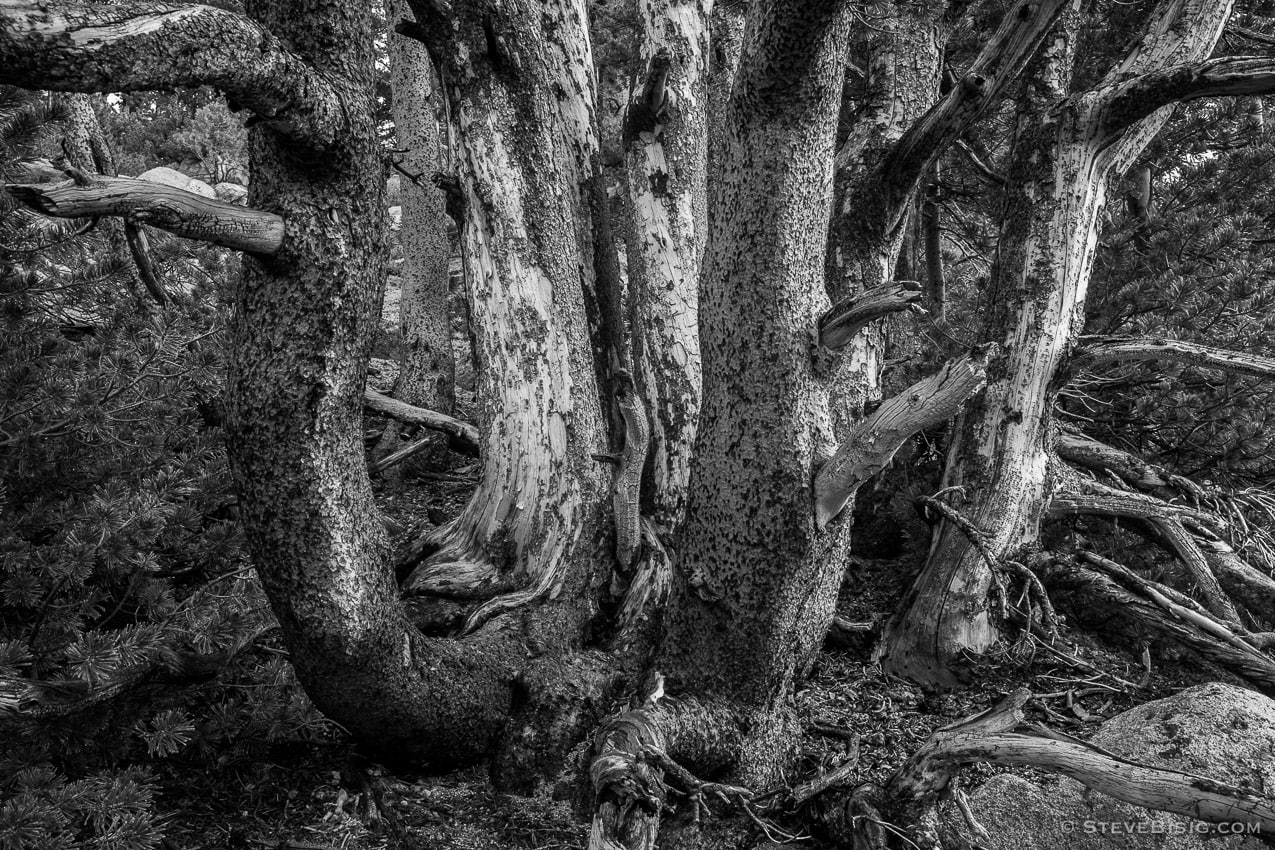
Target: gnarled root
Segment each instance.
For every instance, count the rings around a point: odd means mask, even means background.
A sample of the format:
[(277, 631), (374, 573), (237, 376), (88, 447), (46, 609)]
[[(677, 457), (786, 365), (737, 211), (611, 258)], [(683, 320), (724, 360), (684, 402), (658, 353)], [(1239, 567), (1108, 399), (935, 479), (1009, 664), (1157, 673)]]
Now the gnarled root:
[[(934, 732), (922, 747), (907, 760), (880, 791), (860, 786), (843, 799), (824, 802), (817, 813), (841, 846), (875, 848), (884, 846), (884, 831), (906, 831), (909, 846), (928, 849), (940, 847), (938, 805), (952, 790), (963, 766), (976, 763), (1028, 766), (1069, 776), (1102, 793), (1131, 804), (1214, 822), (1242, 822), (1258, 826), (1265, 834), (1275, 828), (1275, 800), (1201, 776), (1140, 764), (1039, 725), (1024, 723), (1023, 708), (1031, 694), (1020, 688), (992, 709)], [(881, 810), (892, 816), (893, 824), (880, 816)]]
[(1068, 595), (1073, 600), (1076, 613), (1094, 625), (1117, 624), (1123, 629), (1133, 628), (1171, 641), (1245, 679), (1267, 695), (1275, 695), (1275, 661), (1221, 623), (1188, 597), (1170, 588), (1143, 578), (1117, 563), (1090, 553), (1080, 553), (1081, 563), (1059, 558), (1049, 560), (1044, 568), (1045, 580), (1051, 589)]

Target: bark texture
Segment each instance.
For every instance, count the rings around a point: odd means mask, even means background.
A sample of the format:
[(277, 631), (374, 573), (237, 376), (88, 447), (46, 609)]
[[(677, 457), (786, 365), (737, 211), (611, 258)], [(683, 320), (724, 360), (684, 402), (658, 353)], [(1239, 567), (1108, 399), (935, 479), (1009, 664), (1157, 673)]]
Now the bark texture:
[[(1032, 71), (1019, 119), (998, 257), (990, 290), (982, 338), (1001, 344), (1001, 354), (990, 362), (987, 391), (965, 413), (950, 451), (945, 484), (963, 486), (967, 499), (962, 509), (976, 527), (988, 533), (987, 546), (995, 558), (1005, 558), (1035, 539), (1051, 486), (1048, 459), (1050, 415), (1056, 392), (1056, 373), (1084, 324), (1084, 303), (1109, 176), (1126, 169), (1169, 117), (1166, 108), (1119, 128), (1108, 117), (1126, 80), (1183, 62), (1198, 62), (1210, 53), (1230, 12), (1230, 0), (1171, 0), (1158, 7), (1139, 44), (1092, 90), (1070, 94), (1071, 57), (1079, 12), (1069, 10), (1055, 40)], [(927, 684), (953, 685), (961, 678), (961, 659), (987, 650), (998, 636), (986, 602), (993, 575), (984, 558), (958, 527), (944, 522), (905, 613), (887, 630), (884, 660), (889, 670)]]
[(634, 377), (651, 418), (651, 458), (646, 479), (646, 513), (661, 527), (673, 532), (684, 518), (690, 463), (700, 406), (701, 384), (698, 314), (700, 267), (706, 236), (708, 126), (709, 6), (704, 0), (641, 0), (639, 12), (644, 31), (642, 55), (648, 71), (645, 83), (629, 106), (624, 131), (630, 209), (628, 262)]
[[(437, 74), (423, 44), (393, 33), (389, 37), (390, 67), (398, 167), (417, 179), (402, 179), (400, 237), (404, 259), (401, 275), (401, 324), (403, 351), (393, 396), (409, 404), (451, 414), (454, 408), (455, 364), (451, 341), (449, 302), (449, 265), (451, 246), (448, 236), (444, 193), (433, 184), (432, 175), (441, 168), (441, 142), (437, 110)], [(391, 27), (411, 14), (404, 0), (391, 0), (387, 8)]]
[(724, 119), (722, 160), (711, 200), (711, 227), (701, 294), (701, 337), (705, 384), (704, 404), (691, 474), (690, 499), (679, 576), (667, 617), (668, 629), (658, 667), (666, 674), (671, 695), (688, 690), (739, 707), (740, 714), (757, 720), (748, 733), (735, 772), (748, 783), (766, 783), (786, 764), (793, 746), (792, 686), (814, 657), (832, 616), (846, 538), (842, 527), (819, 531), (814, 524), (812, 479), (816, 460), (831, 453), (827, 385), (814, 374), (808, 348), (814, 324), (829, 305), (820, 285), (830, 198), (833, 138), (849, 22), (843, 3), (809, 1), (755, 6), (750, 17), (734, 91)]
[(593, 225), (589, 192), (597, 146), (594, 109), (595, 87), (585, 5), (581, 0), (473, 4), (442, 18), (437, 3), (411, 2), (420, 37), (440, 68), (458, 143), (455, 152), (463, 216), (461, 243), (478, 359), (478, 400), (484, 459), (483, 479), (461, 515), (429, 540), (433, 552), (419, 571), (480, 570), (491, 600), (470, 615), (469, 628), (505, 610), (550, 597), (583, 605), (599, 531), (608, 474), (590, 456), (607, 445), (585, 303), (593, 291)]

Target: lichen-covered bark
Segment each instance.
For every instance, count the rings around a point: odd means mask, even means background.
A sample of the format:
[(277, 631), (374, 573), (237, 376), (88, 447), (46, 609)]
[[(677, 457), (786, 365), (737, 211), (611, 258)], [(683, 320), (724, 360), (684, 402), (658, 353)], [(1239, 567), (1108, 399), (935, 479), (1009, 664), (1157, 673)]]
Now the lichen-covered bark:
[(635, 380), (651, 418), (651, 458), (644, 488), (647, 515), (670, 533), (679, 526), (685, 513), (686, 489), (701, 395), (700, 353), (698, 335), (698, 292), (701, 260), (706, 234), (708, 119), (709, 4), (701, 0), (642, 0), (638, 8), (644, 31), (642, 54), (648, 69), (647, 84), (630, 105), (624, 138), (629, 192), (628, 263)]
[[(440, 164), (440, 134), (435, 109), (438, 100), (435, 71), (423, 45), (411, 39), (391, 33), (389, 43), (395, 136), (400, 168), (418, 180), (401, 179), (401, 225), (399, 233), (404, 259), (401, 275), (401, 323), (403, 351), (393, 396), (410, 404), (448, 414), (453, 413), (455, 364), (451, 343), (449, 304), (449, 267), (450, 252), (444, 194), (431, 181)], [(404, 0), (392, 0), (387, 4), (390, 26), (411, 15)]]
[(339, 91), (351, 129), (338, 148), (318, 156), (266, 125), (251, 130), (251, 205), (281, 214), (288, 223), (282, 247), (272, 258), (246, 258), (232, 328), (232, 359), (228, 385), (229, 450), (250, 551), (275, 611), (299, 679), (317, 706), (371, 748), (389, 758), (445, 765), (472, 761), (485, 755), (506, 718), (514, 656), (494, 631), (467, 642), (426, 639), (406, 621), (389, 566), (388, 542), (373, 501), (360, 436), (367, 353), (377, 320), (384, 247), (383, 168), (372, 119), (373, 17), (364, 6), (308, 0), (286, 3), (250, 1), (248, 13), (280, 35)]
[[(1006, 557), (1035, 538), (1049, 492), (1047, 441), (1056, 370), (1083, 327), (1085, 297), (1109, 175), (1127, 167), (1169, 116), (1163, 109), (1113, 134), (1106, 134), (1108, 108), (1120, 80), (1168, 65), (1202, 59), (1211, 51), (1230, 12), (1230, 0), (1171, 0), (1160, 6), (1141, 43), (1095, 89), (1069, 96), (1071, 48), (1078, 13), (1068, 11), (1060, 34), (1034, 71), (1019, 120), (1004, 221), (982, 338), (1000, 343), (1002, 353), (990, 362), (988, 388), (964, 415), (949, 455), (946, 484), (963, 486), (967, 501), (962, 508), (970, 520), (989, 534), (987, 545), (995, 557)], [(998, 636), (986, 604), (992, 576), (982, 556), (959, 529), (944, 523), (907, 609), (886, 633), (884, 660), (888, 669), (926, 683), (951, 684), (960, 679), (960, 658), (987, 650)]]
[(689, 691), (734, 705), (754, 721), (735, 771), (745, 781), (764, 783), (774, 778), (792, 753), (792, 684), (814, 658), (832, 615), (846, 537), (840, 527), (819, 532), (813, 518), (812, 478), (817, 461), (831, 451), (827, 384), (814, 375), (808, 350), (812, 326), (829, 305), (821, 283), (830, 195), (833, 135), (849, 21), (842, 3), (813, 1), (757, 5), (752, 10), (733, 96), (724, 120), (723, 156), (711, 198), (711, 226), (701, 293), (701, 333), (705, 394), (691, 477), (688, 517), (663, 650), (657, 663), (672, 694)]
[(91, 92), (135, 91), (209, 85), (224, 91), (234, 104), (251, 109), (265, 121), (304, 144), (323, 148), (339, 141), (348, 128), (337, 92), (326, 78), (294, 51), (296, 47), (245, 17), (215, 6), (145, 2), (110, 4), (10, 2), (0, 10), (0, 81), (9, 84), (62, 91)]
[(483, 479), (461, 515), (432, 538), (435, 551), (421, 569), (435, 573), (451, 564), (480, 564), (486, 571), (487, 595), (502, 594), (470, 616), (470, 627), (498, 612), (539, 599), (584, 596), (610, 474), (590, 457), (607, 446), (596, 381), (584, 295), (593, 286), (593, 227), (587, 190), (596, 153), (593, 68), (584, 3), (578, 0), (458, 5), (451, 20), (440, 22), (434, 3), (411, 3), (427, 47), (440, 64), (457, 142), (455, 154), (463, 201), (462, 249), (480, 373), (477, 390), (484, 459)]

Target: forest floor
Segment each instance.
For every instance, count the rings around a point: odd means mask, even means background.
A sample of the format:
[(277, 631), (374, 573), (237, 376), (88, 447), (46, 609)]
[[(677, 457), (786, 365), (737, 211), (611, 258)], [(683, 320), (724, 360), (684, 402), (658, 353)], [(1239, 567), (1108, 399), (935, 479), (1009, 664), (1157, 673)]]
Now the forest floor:
[[(1052, 646), (1036, 640), (1009, 646), (986, 666), (976, 686), (950, 694), (927, 694), (908, 683), (883, 674), (871, 658), (874, 628), (898, 607), (924, 556), (924, 529), (890, 511), (890, 493), (861, 507), (865, 549), (879, 557), (852, 557), (837, 614), (849, 621), (874, 624), (873, 630), (826, 648), (796, 698), (807, 732), (802, 742), (803, 758), (793, 786), (842, 765), (857, 745), (860, 755), (856, 782), (883, 782), (938, 727), (983, 710), (1021, 685), (1038, 695), (1028, 705), (1028, 718), (1083, 738), (1089, 736), (1105, 718), (1199, 682), (1230, 678), (1173, 656), (1155, 660), (1148, 671), (1137, 651), (1105, 644), (1086, 633), (1064, 631)], [(158, 808), (168, 813), (165, 847), (187, 850), (369, 850), (408, 848), (435, 850), (562, 850), (585, 847), (588, 827), (566, 803), (496, 794), (481, 769), (442, 777), (396, 776), (359, 760), (342, 734), (334, 730), (327, 738), (300, 745), (272, 747), (238, 769), (208, 773), (207, 762), (172, 760), (162, 775)], [(407, 528), (428, 515), (436, 522), (457, 512), (475, 483), (478, 468), (471, 460), (441, 452), (407, 469), (401, 484), (379, 484), (383, 512)], [(963, 774), (965, 784), (978, 784), (992, 769), (976, 766)], [(798, 828), (779, 815), (777, 822), (786, 829)], [(809, 838), (793, 846), (821, 847)]]

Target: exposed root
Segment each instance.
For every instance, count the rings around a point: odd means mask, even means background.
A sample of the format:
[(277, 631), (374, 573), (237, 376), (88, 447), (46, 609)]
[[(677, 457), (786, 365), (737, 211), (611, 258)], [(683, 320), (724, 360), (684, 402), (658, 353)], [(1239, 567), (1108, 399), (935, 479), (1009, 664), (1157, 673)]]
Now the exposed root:
[(1011, 573), (1019, 578), (1023, 585), (1027, 623), (1024, 633), (1030, 633), (1033, 629), (1038, 609), (1041, 623), (1047, 636), (1052, 637), (1058, 633), (1058, 617), (1039, 578), (1022, 563), (1011, 560), (997, 560), (987, 543), (988, 535), (948, 503), (934, 497), (919, 497), (916, 502), (926, 509), (932, 509), (957, 527), (977, 550), (988, 566), (993, 578), (993, 592), (1001, 612), (1002, 620), (1008, 619), (1007, 596), (1004, 584), (1000, 577), (1001, 572)]
[[(1020, 688), (994, 708), (934, 732), (922, 747), (905, 762), (881, 790), (862, 785), (845, 798), (823, 805), (817, 813), (842, 846), (884, 848), (884, 831), (897, 829), (908, 846), (938, 849), (938, 805), (946, 797), (951, 797), (976, 835), (983, 832), (954, 785), (963, 766), (976, 763), (1028, 766), (1068, 776), (1099, 792), (1137, 806), (1180, 814), (1206, 821), (1253, 824), (1265, 832), (1275, 829), (1275, 800), (1201, 776), (1140, 764), (1053, 730), (1024, 722), (1023, 709), (1031, 693)], [(892, 816), (893, 823), (879, 815), (883, 811)]]
[(1077, 614), (1090, 622), (1126, 630), (1135, 629), (1135, 636), (1148, 633), (1167, 639), (1244, 678), (1268, 695), (1275, 695), (1275, 661), (1236, 635), (1182, 594), (1138, 576), (1123, 566), (1097, 556), (1085, 555), (1087, 566), (1061, 558), (1052, 560), (1046, 568), (1046, 578), (1052, 590), (1065, 592), (1073, 598)]

